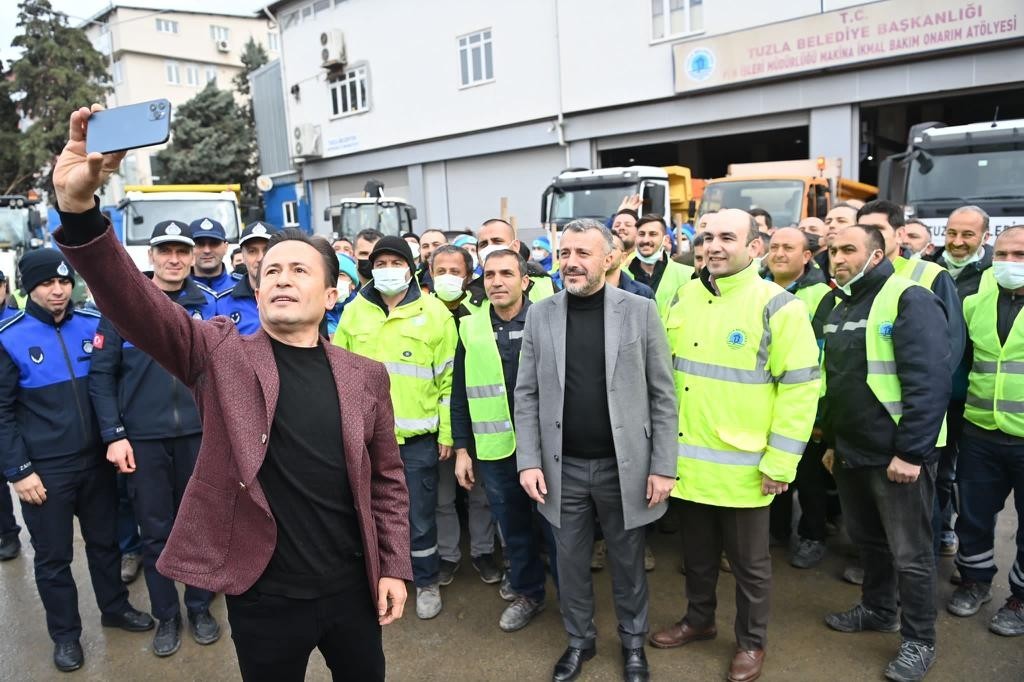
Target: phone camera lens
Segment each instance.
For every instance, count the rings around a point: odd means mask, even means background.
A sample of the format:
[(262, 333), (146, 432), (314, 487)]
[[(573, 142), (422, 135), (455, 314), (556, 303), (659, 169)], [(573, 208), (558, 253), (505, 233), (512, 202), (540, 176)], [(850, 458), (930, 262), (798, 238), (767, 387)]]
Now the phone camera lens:
[(163, 111), (165, 109), (166, 105), (165, 103), (161, 102), (158, 106), (159, 110)]
[(150, 108), (149, 106), (150, 111), (155, 111), (156, 109), (156, 105), (154, 104), (150, 104)]

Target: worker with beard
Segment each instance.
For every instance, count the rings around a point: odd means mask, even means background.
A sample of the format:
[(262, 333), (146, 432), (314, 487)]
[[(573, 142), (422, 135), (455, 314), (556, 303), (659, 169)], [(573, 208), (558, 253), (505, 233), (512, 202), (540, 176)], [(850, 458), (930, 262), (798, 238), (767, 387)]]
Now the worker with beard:
[(646, 214), (637, 223), (636, 258), (628, 266), (629, 272), (637, 282), (647, 285), (655, 291), (655, 299), (660, 316), (664, 320), (668, 310), (680, 286), (690, 281), (694, 272), (692, 267), (673, 261), (664, 246), (668, 228), (664, 218), (656, 214)]

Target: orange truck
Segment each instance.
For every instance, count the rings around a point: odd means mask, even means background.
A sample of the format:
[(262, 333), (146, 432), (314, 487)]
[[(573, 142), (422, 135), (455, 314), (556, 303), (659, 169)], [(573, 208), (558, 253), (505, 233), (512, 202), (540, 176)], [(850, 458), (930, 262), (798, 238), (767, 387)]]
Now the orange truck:
[(748, 209), (761, 208), (771, 214), (775, 227), (795, 225), (802, 219), (808, 217), (824, 218), (833, 204), (852, 199), (866, 201), (876, 198), (878, 193), (877, 187), (842, 177), (841, 159), (820, 157), (815, 159), (736, 164), (729, 164), (726, 177), (707, 181), (700, 204), (699, 215), (725, 208)]

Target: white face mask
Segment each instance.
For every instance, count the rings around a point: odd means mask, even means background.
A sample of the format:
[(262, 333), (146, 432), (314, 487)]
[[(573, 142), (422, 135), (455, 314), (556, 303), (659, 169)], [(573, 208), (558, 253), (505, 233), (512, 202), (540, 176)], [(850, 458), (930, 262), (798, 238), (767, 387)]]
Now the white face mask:
[(410, 282), (408, 278), (409, 272), (409, 267), (386, 267), (384, 268), (378, 268), (373, 270), (373, 284), (375, 289), (385, 296), (389, 296), (397, 294), (407, 289)]
[(353, 286), (352, 282), (346, 275), (338, 278), (337, 287), (339, 291), (339, 300), (342, 301), (346, 300), (351, 293)]
[(542, 249), (534, 249), (531, 254), (533, 260), (540, 262), (541, 261), (548, 257), (548, 252)]
[(485, 248), (478, 250), (479, 263), (481, 264), (485, 263), (488, 256), (493, 253), (502, 250), (511, 250), (508, 245), (500, 244), (493, 244), (485, 247)]
[(839, 287), (847, 296), (852, 296), (852, 285), (864, 277), (871, 267), (871, 260), (874, 254), (874, 251), (869, 257), (861, 271), (852, 277), (846, 284)]
[(1024, 262), (1004, 261), (994, 261), (992, 267), (995, 280), (1003, 288), (1014, 291), (1024, 287)]
[(460, 298), (464, 292), (463, 288), (464, 282), (463, 278), (455, 275), (443, 274), (434, 278), (434, 291), (438, 298), (445, 302), (451, 302)]
[(970, 264), (980, 260), (984, 251), (983, 247), (979, 249), (969, 256), (961, 260), (954, 257), (950, 253), (946, 252), (943, 253), (942, 258), (949, 264), (955, 268), (962, 269)]
[(414, 260), (418, 258), (420, 254), (420, 248), (418, 244), (410, 243), (412, 242), (406, 242), (409, 244), (412, 254)]
[(643, 256), (637, 249), (636, 258), (646, 265), (653, 265), (662, 260), (664, 249), (662, 246), (650, 256)]

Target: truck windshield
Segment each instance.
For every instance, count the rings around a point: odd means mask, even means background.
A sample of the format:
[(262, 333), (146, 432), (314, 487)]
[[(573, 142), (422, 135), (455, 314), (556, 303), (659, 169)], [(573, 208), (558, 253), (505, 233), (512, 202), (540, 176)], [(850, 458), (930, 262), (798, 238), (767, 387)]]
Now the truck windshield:
[(228, 242), (235, 243), (239, 236), (239, 230), (236, 203), (222, 199), (200, 200), (148, 200), (132, 201), (126, 206), (125, 215), (126, 245), (148, 245), (155, 225), (166, 220), (174, 220), (189, 223), (199, 218), (207, 217), (219, 221), (224, 227)]
[(969, 197), (973, 200), (1020, 195), (1024, 186), (1024, 152), (1007, 148), (969, 152), (958, 150), (929, 152), (925, 160), (914, 158), (908, 180), (907, 203), (911, 203), (936, 199), (956, 199)]
[(754, 208), (762, 208), (772, 215), (773, 225), (786, 226), (798, 223), (802, 215), (805, 188), (803, 182), (796, 180), (736, 180), (709, 183), (706, 187), (701, 202), (699, 215), (725, 208), (735, 208), (748, 211)]
[(393, 205), (389, 206), (381, 206), (372, 203), (347, 206), (342, 206), (337, 231), (341, 237), (352, 239), (363, 229), (377, 229), (386, 236), (396, 236), (400, 235), (399, 222), (399, 208)]
[(615, 214), (624, 196), (637, 191), (636, 184), (571, 188), (560, 188), (552, 194), (549, 222), (563, 223), (578, 218), (591, 218), (604, 220)]
[(28, 218), (27, 209), (9, 208), (0, 208), (0, 246), (5, 248), (18, 247), (24, 247), (28, 236)]

